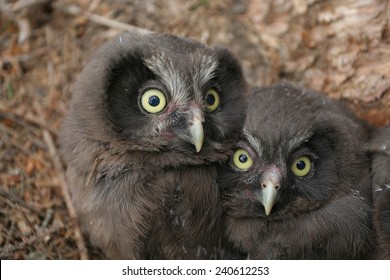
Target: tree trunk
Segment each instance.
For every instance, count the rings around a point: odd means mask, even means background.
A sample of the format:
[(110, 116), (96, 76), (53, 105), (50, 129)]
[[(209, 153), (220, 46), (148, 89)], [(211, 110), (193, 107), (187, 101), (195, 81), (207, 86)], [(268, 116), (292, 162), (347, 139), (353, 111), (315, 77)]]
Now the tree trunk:
[[(247, 14), (247, 23), (259, 36), (259, 43), (265, 56), (271, 59), (269, 73), (272, 80), (266, 79), (260, 82), (268, 83), (284, 78), (325, 93), (335, 98), (345, 100), (359, 115), (375, 125), (390, 125), (390, 7), (388, 0), (293, 0), (263, 1), (249, 0)], [(255, 78), (248, 75), (253, 82), (260, 83)]]

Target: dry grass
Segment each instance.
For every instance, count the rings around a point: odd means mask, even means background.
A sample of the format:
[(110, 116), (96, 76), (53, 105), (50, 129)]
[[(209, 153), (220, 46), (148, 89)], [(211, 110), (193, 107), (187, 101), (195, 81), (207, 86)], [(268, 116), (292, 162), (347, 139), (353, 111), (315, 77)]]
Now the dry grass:
[[(62, 259), (105, 258), (102, 254), (86, 245), (79, 232), (72, 208), (66, 196), (66, 183), (63, 178), (63, 168), (56, 149), (56, 136), (70, 99), (72, 85), (90, 53), (103, 42), (125, 29), (138, 28), (192, 37), (211, 45), (220, 44), (228, 47), (241, 59), (248, 82), (262, 85), (269, 84), (283, 77), (328, 93), (336, 98), (346, 100), (359, 114), (375, 124), (390, 124), (390, 62), (388, 12), (382, 1), (372, 1), (372, 9), (360, 10), (362, 14), (368, 14), (372, 17), (367, 19), (372, 25), (368, 37), (363, 29), (358, 35), (351, 34), (343, 35), (341, 27), (319, 21), (320, 15), (326, 18), (327, 10), (332, 17), (332, 1), (279, 1), (267, 1), (239, 0), (143, 1), (79, 0), (75, 1), (20, 0), (16, 1), (0, 1), (0, 241), (0, 259)], [(370, 77), (372, 84), (363, 84), (362, 77)], [(347, 47), (335, 43), (344, 37)], [(341, 28), (332, 34), (326, 28)]]

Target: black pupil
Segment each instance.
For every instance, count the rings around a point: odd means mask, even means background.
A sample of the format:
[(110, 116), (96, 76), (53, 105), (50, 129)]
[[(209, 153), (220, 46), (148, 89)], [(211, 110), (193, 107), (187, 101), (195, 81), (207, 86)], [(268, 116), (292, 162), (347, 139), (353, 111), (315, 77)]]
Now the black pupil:
[(215, 99), (214, 95), (210, 94), (209, 93), (206, 97), (206, 101), (209, 105), (213, 105), (215, 103)]
[(301, 160), (296, 163), (296, 167), (300, 170), (304, 170), (306, 166), (305, 162)]
[(239, 161), (242, 163), (243, 163), (247, 162), (248, 158), (247, 155), (243, 154), (242, 153), (239, 157)]
[(155, 107), (159, 105), (160, 103), (160, 98), (154, 95), (152, 96), (150, 96), (148, 102), (151, 106)]

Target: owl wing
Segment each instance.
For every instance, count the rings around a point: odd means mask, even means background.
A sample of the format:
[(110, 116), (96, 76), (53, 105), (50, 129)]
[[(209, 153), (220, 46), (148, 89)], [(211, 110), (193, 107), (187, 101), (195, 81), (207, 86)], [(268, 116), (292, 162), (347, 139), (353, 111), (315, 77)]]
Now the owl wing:
[(373, 192), (375, 197), (380, 194), (381, 190), (390, 187), (390, 127), (382, 128), (375, 131), (372, 137), (369, 145), (369, 149), (371, 153), (372, 182)]
[(147, 237), (151, 227), (149, 223), (157, 209), (157, 201), (162, 195), (159, 188), (152, 190), (148, 189), (145, 180), (139, 180), (129, 188), (130, 183), (135, 181), (138, 176), (137, 172), (130, 170), (111, 176), (107, 176), (107, 170), (101, 170), (98, 163), (96, 168), (92, 167), (90, 174), (86, 175), (83, 170), (68, 165), (67, 172), (67, 179), (70, 186), (73, 202), (77, 211), (79, 221), (84, 233), (87, 234), (92, 245), (103, 249), (107, 257), (111, 259), (147, 259), (144, 249), (145, 238)]
[(369, 147), (371, 154), (371, 171), (374, 205), (374, 217), (373, 219), (379, 242), (379, 252), (377, 257), (390, 259), (390, 127), (378, 129), (374, 134), (370, 142)]

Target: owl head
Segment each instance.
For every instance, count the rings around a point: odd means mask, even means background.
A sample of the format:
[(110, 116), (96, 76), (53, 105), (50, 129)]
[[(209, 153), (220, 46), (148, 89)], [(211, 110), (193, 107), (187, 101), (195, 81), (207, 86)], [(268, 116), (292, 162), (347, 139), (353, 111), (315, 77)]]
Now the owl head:
[[(245, 115), (245, 102), (243, 97), (246, 86), (239, 63), (228, 50), (220, 47), (211, 48), (194, 40), (165, 34), (154, 34), (143, 35), (132, 33), (124, 33), (101, 47), (83, 70), (75, 86), (71, 115), (73, 119), (77, 120), (77, 124), (73, 124), (80, 134), (113, 153), (142, 153), (141, 158), (152, 162), (161, 160), (171, 165), (192, 162), (218, 161), (226, 158), (226, 154), (236, 140), (242, 127)], [(78, 147), (82, 149), (89, 147)]]
[(360, 189), (358, 180), (361, 174), (367, 173), (367, 160), (362, 144), (366, 137), (366, 130), (347, 109), (323, 95), (306, 89), (296, 87), (286, 82), (282, 82), (270, 87), (254, 89), (249, 98), (247, 116), (242, 135), (228, 164), (221, 167), (218, 179), (227, 214), (236, 217), (257, 217), (271, 220), (284, 219), (319, 208), (337, 196), (354, 191), (358, 194), (368, 191)]

